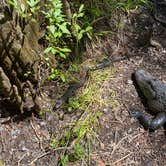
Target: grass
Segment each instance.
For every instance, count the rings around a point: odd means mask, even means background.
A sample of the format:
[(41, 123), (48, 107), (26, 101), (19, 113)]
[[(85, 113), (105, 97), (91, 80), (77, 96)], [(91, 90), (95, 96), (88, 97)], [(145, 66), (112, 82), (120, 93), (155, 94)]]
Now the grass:
[(81, 115), (77, 121), (73, 122), (70, 123), (72, 124), (67, 124), (66, 131), (63, 135), (59, 141), (57, 137), (53, 137), (51, 141), (50, 146), (54, 149), (61, 147), (62, 147), (61, 158), (59, 162), (59, 165), (66, 165), (67, 162), (81, 161), (87, 163), (87, 166), (90, 162), (91, 146), (97, 139), (96, 139), (99, 128), (99, 119), (101, 115), (102, 117), (102, 109), (107, 106), (105, 99), (103, 99), (103, 86), (111, 77), (114, 73), (115, 72), (113, 68), (104, 68), (106, 69), (96, 71), (90, 73), (90, 77), (86, 84), (85, 84), (83, 88), (80, 89), (76, 97), (71, 99), (69, 103), (68, 107), (70, 111), (76, 110), (77, 111), (83, 111)]

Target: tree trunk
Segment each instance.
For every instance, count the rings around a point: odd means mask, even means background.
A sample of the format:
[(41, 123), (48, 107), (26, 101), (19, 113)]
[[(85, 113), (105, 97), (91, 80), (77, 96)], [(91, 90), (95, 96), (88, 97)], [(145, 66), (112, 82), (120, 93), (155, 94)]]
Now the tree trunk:
[(62, 0), (63, 5), (64, 7), (64, 11), (68, 20), (71, 21), (72, 17), (72, 15), (69, 2), (67, 1), (69, 0)]
[[(20, 110), (22, 114), (25, 108), (30, 109), (34, 107), (40, 110), (39, 96), (36, 92), (36, 88), (38, 84), (38, 77), (37, 79), (38, 67), (37, 69), (38, 64), (39, 54), (38, 56), (39, 48), (38, 42), (39, 36), (39, 26), (37, 22), (33, 22), (29, 21), (26, 25), (24, 20), (19, 16), (18, 16), (14, 10), (10, 8), (7, 4), (5, 4), (3, 0), (0, 0), (0, 95), (4, 102), (7, 103), (8, 107), (12, 106), (13, 110)], [(26, 98), (28, 92), (30, 94), (28, 98)], [(32, 103), (27, 105), (27, 102)]]

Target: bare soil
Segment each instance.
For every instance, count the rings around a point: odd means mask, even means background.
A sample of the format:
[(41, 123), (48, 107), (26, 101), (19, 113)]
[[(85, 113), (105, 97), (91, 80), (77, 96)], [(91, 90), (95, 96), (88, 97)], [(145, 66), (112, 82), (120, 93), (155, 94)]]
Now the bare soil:
[[(124, 38), (119, 44), (110, 37), (96, 42), (96, 46), (87, 51), (87, 59), (93, 59), (102, 55), (106, 55), (112, 58), (112, 56), (126, 56), (126, 60), (119, 61), (114, 63), (114, 67), (106, 68), (111, 71), (107, 79), (102, 86), (103, 90), (103, 98), (108, 102), (106, 107), (101, 110), (100, 111), (104, 114), (99, 118), (100, 126), (97, 137), (97, 141), (92, 142), (91, 159), (91, 165), (98, 166), (120, 166), (124, 165), (143, 166), (166, 166), (166, 139), (165, 130), (162, 128), (154, 132), (150, 132), (143, 129), (136, 119), (132, 118), (129, 114), (128, 110), (132, 107), (134, 107), (144, 111), (144, 107), (140, 101), (140, 100), (131, 79), (131, 74), (137, 69), (142, 68), (148, 71), (158, 78), (165, 82), (166, 82), (166, 49), (165, 40), (166, 30), (152, 19), (148, 14), (138, 14), (138, 19), (136, 13), (130, 16), (131, 20), (128, 20), (127, 27), (122, 33)], [(1, 123), (0, 127), (0, 165), (11, 166), (28, 166), (56, 166), (58, 162), (59, 156), (61, 150), (53, 151), (50, 150), (50, 141), (52, 136), (59, 135), (64, 131), (66, 125), (79, 117), (81, 113), (80, 111), (69, 114), (64, 114), (63, 120), (60, 115), (64, 113), (59, 111), (55, 112), (46, 112), (41, 118), (33, 116), (21, 118), (13, 118), (7, 122), (9, 116), (0, 118)], [(54, 92), (54, 83), (50, 83), (46, 90)], [(86, 165), (83, 163), (77, 162), (79, 163), (69, 163), (68, 166)], [(147, 23), (147, 19), (151, 21), (146, 25), (142, 23)], [(101, 72), (106, 69), (102, 69), (95, 72)], [(155, 41), (159, 44), (153, 44), (152, 41)], [(154, 30), (152, 24), (156, 24)], [(114, 69), (114, 74), (112, 74), (112, 69)]]

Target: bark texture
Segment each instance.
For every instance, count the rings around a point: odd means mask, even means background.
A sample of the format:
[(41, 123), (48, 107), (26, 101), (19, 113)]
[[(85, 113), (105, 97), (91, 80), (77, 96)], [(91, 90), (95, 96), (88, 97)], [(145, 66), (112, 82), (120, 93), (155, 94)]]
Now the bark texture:
[[(38, 101), (38, 96), (35, 92), (38, 82), (37, 73), (38, 59), (39, 59), (38, 55), (39, 47), (38, 43), (39, 35), (39, 26), (37, 22), (33, 22), (29, 21), (26, 24), (24, 19), (20, 17), (17, 13), (2, 0), (0, 0), (0, 94), (2, 99), (10, 105), (16, 109), (21, 111), (23, 113), (25, 107), (34, 107), (40, 109)], [(26, 104), (28, 99), (24, 96), (29, 92), (31, 100), (33, 104)]]
[(68, 20), (71, 21), (72, 17), (72, 12), (71, 11), (69, 2), (66, 0), (62, 0), (62, 1), (64, 8), (65, 13)]

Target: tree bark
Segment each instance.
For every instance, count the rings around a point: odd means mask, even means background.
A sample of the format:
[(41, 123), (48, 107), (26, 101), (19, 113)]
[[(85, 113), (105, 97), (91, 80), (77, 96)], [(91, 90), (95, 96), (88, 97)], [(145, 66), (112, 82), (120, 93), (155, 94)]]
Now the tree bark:
[[(22, 18), (17, 15), (15, 11), (8, 6), (4, 1), (0, 0), (0, 95), (3, 100), (5, 98), (4, 102), (10, 103), (15, 110), (20, 110), (22, 114), (25, 108), (30, 109), (33, 107), (40, 109), (40, 105), (38, 101), (39, 96), (36, 93), (36, 87), (38, 84), (37, 71), (38, 73), (38, 63), (37, 59), (39, 59), (38, 54), (39, 49), (38, 40), (40, 35), (39, 30), (39, 26), (37, 22), (33, 22), (29, 21), (26, 25)], [(31, 104), (26, 104), (27, 100), (25, 97), (25, 88), (26, 90), (26, 94), (29, 90), (29, 98), (31, 98)], [(33, 94), (31, 93), (33, 88)]]
[(66, 0), (62, 0), (62, 1), (64, 8), (65, 13), (68, 20), (71, 21), (72, 17), (72, 15), (69, 2)]

